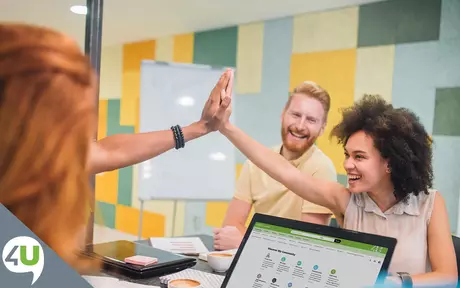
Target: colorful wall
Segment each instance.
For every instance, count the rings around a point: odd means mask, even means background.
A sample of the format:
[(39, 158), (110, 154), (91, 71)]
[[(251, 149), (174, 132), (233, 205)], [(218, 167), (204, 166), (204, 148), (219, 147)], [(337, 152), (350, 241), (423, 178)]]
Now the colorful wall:
[[(289, 91), (304, 80), (315, 81), (330, 91), (332, 103), (327, 132), (340, 120), (339, 108), (349, 106), (364, 93), (379, 93), (398, 107), (408, 107), (417, 113), (435, 141), (434, 154), (435, 185), (446, 198), (452, 229), (456, 231), (460, 185), (460, 153), (455, 153), (460, 147), (460, 29), (460, 0), (394, 0), (349, 8), (302, 15), (209, 31), (167, 37), (103, 49), (99, 120), (99, 138), (119, 133), (133, 133), (139, 130), (139, 72), (141, 59), (237, 67), (237, 81), (235, 107), (237, 125), (268, 147), (280, 143), (280, 115)], [(174, 201), (154, 201), (145, 204), (142, 237), (210, 233), (212, 227), (221, 226), (228, 203), (202, 202), (178, 202), (174, 218)], [(97, 175), (96, 189), (98, 220), (107, 226), (134, 234), (138, 234), (139, 204), (137, 197), (137, 166)], [(332, 158), (341, 182), (347, 180), (342, 166), (343, 154), (341, 147), (323, 137), (318, 142), (319, 147)], [(238, 151), (237, 171), (245, 159)], [(254, 115), (258, 121), (250, 120)]]

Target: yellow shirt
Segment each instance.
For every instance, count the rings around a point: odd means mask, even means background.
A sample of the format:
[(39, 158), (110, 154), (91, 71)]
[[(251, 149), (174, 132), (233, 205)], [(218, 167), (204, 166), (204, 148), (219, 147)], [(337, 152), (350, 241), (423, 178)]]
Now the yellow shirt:
[[(330, 210), (307, 201), (298, 196), (286, 188), (285, 186), (273, 179), (251, 162), (247, 160), (244, 165), (236, 185), (235, 198), (244, 201), (253, 205), (255, 212), (285, 218), (297, 220), (301, 220), (302, 213), (318, 213), (333, 214)], [(331, 160), (314, 144), (310, 149), (305, 152), (301, 157), (290, 162), (302, 172), (315, 177), (337, 181), (337, 176), (335, 168)], [(280, 145), (274, 148), (274, 151), (279, 153), (282, 146)]]

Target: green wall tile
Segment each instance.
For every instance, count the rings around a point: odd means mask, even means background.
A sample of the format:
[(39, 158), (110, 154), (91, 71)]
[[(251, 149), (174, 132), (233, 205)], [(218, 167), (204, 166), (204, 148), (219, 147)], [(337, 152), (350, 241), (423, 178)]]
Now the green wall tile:
[[(133, 126), (120, 126), (120, 100), (108, 100), (108, 111), (107, 132), (107, 136), (119, 134), (134, 134), (135, 130)], [(118, 181), (118, 198), (117, 203), (127, 206), (132, 206), (132, 194), (133, 172), (133, 167), (126, 167), (119, 170)]]
[[(96, 200), (95, 219), (96, 224), (103, 225), (110, 228), (115, 228), (115, 214), (116, 209), (115, 205), (109, 203), (97, 201)], [(102, 219), (102, 223), (100, 222)]]
[(460, 87), (453, 88), (445, 88), (437, 89), (436, 93), (435, 106), (435, 112), (433, 130), (433, 134), (435, 135), (456, 136), (460, 136)]
[(451, 39), (455, 38), (460, 39), (460, 0), (443, 0), (442, 6), (440, 36), (441, 39)]
[(337, 174), (337, 179), (339, 183), (345, 186), (348, 186), (348, 179), (347, 175), (339, 174)]
[(120, 204), (127, 206), (131, 206), (132, 204), (132, 195), (133, 173), (133, 166), (128, 166), (130, 167), (126, 167), (119, 170), (118, 181), (118, 198), (117, 203)]
[(118, 127), (120, 126), (120, 100), (108, 100), (107, 117), (108, 117), (107, 122), (107, 136), (117, 134)]
[(359, 17), (358, 47), (384, 45), (427, 41), (438, 40), (440, 32), (441, 10), (442, 0), (393, 0), (369, 4), (360, 6)]
[(237, 42), (238, 28), (236, 27), (230, 27), (221, 29), (195, 33), (194, 44), (194, 57), (193, 62), (196, 64), (202, 64), (221, 67), (223, 66), (228, 67), (236, 67)]

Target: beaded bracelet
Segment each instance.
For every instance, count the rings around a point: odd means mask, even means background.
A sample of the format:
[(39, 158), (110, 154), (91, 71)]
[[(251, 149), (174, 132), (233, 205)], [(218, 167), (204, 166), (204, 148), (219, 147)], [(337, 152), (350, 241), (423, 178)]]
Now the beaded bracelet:
[(173, 132), (174, 137), (175, 141), (175, 149), (177, 150), (181, 148), (184, 148), (185, 144), (185, 141), (183, 133), (181, 127), (178, 125), (174, 125), (176, 126), (172, 126), (171, 129)]

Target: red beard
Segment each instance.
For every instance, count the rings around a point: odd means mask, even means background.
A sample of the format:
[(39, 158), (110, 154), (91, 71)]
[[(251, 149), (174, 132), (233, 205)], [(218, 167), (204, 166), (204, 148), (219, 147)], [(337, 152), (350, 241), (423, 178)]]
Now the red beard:
[(290, 130), (295, 133), (298, 134), (303, 134), (298, 132), (297, 131), (294, 127), (294, 129), (288, 129), (290, 128), (283, 129), (282, 127), (282, 139), (284, 148), (292, 152), (299, 153), (303, 154), (305, 152), (314, 144), (317, 138), (318, 137), (313, 137), (310, 135), (304, 139), (297, 139), (293, 141), (292, 142), (289, 138), (295, 137), (291, 135), (290, 134)]

